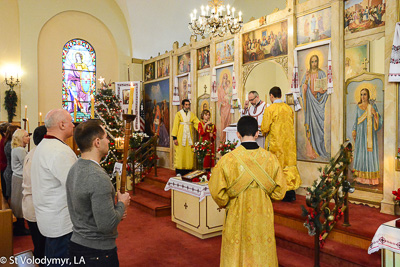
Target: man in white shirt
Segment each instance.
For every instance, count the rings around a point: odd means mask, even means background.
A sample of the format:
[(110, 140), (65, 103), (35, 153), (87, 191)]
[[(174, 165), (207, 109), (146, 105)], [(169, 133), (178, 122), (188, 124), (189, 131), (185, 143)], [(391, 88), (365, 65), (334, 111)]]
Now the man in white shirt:
[[(259, 95), (256, 91), (250, 91), (248, 95), (248, 100), (246, 100), (244, 104), (244, 107), (241, 111), (241, 117), (246, 116), (250, 116), (256, 119), (258, 123), (259, 128), (260, 128), (262, 121), (265, 108), (268, 106), (264, 101), (260, 100)], [(250, 102), (251, 106), (249, 108), (249, 104)]]
[(45, 256), (49, 258), (65, 259), (68, 258), (68, 244), (72, 234), (72, 224), (67, 206), (66, 189), (65, 185), (68, 173), (71, 167), (77, 159), (76, 155), (72, 150), (65, 142), (73, 133), (74, 125), (70, 114), (65, 109), (56, 109), (48, 112), (45, 118), (45, 125), (47, 129), (47, 133), (42, 141), (36, 149), (32, 162), (31, 178), (32, 180), (32, 195), (39, 231), (46, 237)]

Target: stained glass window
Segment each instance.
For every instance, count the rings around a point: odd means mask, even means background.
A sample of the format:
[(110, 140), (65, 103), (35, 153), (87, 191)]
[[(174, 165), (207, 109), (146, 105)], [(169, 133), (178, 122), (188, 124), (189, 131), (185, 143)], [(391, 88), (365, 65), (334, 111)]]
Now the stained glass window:
[[(67, 42), (63, 47), (62, 60), (62, 71), (63, 75), (62, 92), (62, 104), (64, 109), (66, 109), (74, 118), (74, 110), (76, 110), (76, 121), (83, 121), (90, 117), (90, 105), (91, 95), (94, 95), (96, 91), (96, 55), (94, 49), (87, 41), (80, 39), (74, 39)], [(74, 105), (74, 100), (76, 104)]]

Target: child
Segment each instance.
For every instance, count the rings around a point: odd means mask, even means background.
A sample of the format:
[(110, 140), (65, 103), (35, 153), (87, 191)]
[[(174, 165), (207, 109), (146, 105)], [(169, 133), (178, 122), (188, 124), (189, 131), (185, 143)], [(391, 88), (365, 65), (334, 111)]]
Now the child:
[(215, 161), (214, 157), (215, 153), (215, 148), (214, 143), (216, 136), (216, 129), (215, 125), (211, 123), (210, 119), (211, 115), (209, 110), (205, 109), (204, 109), (201, 114), (201, 122), (199, 122), (198, 128), (198, 132), (200, 136), (200, 139), (203, 141), (207, 140), (211, 142), (211, 154), (207, 154), (204, 159), (203, 168), (207, 170), (209, 170), (215, 165)]

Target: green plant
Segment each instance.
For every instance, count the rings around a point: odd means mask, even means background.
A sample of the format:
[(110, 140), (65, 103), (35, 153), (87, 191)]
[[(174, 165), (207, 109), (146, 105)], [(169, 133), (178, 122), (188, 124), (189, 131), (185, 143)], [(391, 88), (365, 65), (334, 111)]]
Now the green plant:
[(16, 109), (18, 98), (15, 91), (11, 89), (5, 91), (4, 106), (8, 114), (8, 122), (11, 123), (12, 121), (14, 116), (16, 116)]

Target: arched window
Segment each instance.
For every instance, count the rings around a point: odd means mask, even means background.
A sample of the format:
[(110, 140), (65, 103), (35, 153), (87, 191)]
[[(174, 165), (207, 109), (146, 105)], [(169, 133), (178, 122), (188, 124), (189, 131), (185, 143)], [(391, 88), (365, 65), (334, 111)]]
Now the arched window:
[[(96, 91), (96, 55), (94, 49), (87, 41), (80, 39), (74, 39), (67, 42), (63, 47), (62, 62), (63, 79), (62, 88), (62, 100), (63, 108), (66, 109), (74, 118), (74, 110), (76, 110), (76, 121), (82, 121), (90, 118), (90, 109), (89, 109), (91, 97)], [(76, 103), (74, 107), (74, 99)]]

